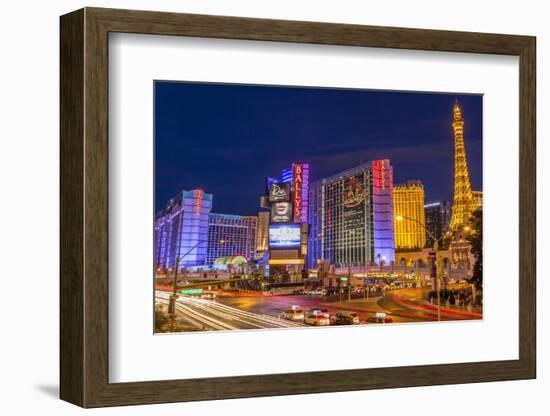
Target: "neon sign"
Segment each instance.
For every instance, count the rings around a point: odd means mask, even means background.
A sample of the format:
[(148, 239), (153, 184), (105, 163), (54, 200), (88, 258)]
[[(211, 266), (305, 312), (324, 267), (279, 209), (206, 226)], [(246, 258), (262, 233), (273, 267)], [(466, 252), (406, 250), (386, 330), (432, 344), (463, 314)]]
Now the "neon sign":
[(303, 173), (302, 164), (293, 164), (293, 202), (294, 222), (299, 224), (302, 220), (302, 193)]
[(381, 176), (382, 186), (382, 190), (385, 190), (385, 162), (383, 159), (381, 162), (380, 160), (381, 166)]
[(200, 189), (198, 189), (196, 195), (196, 202), (195, 209), (197, 213), (200, 213), (202, 201), (202, 199), (204, 191), (203, 191)]

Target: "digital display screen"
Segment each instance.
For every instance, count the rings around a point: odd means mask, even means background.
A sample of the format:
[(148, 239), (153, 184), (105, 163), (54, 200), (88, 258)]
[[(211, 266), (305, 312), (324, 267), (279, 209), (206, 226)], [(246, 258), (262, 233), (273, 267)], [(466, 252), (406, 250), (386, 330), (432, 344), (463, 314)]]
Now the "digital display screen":
[(290, 197), (291, 191), (289, 183), (271, 183), (269, 190), (269, 202), (290, 202)]
[(288, 202), (278, 202), (272, 204), (271, 222), (276, 223), (287, 223), (291, 222), (292, 214), (292, 204)]
[(300, 246), (300, 235), (301, 225), (273, 225), (269, 227), (269, 244), (271, 248), (294, 248)]

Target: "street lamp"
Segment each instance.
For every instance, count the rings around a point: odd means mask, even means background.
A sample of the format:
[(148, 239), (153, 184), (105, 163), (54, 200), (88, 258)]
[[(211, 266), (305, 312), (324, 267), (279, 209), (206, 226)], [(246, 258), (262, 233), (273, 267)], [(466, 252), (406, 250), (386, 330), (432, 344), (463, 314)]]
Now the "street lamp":
[(438, 259), (439, 241), (443, 236), (439, 238), (436, 238), (433, 233), (426, 228), (421, 222), (414, 218), (409, 217), (400, 215), (395, 217), (397, 221), (409, 220), (414, 222), (421, 226), (425, 231), (432, 239), (434, 242), (433, 246), (433, 250), (435, 253), (435, 272), (436, 276), (435, 276), (437, 283), (437, 302), (438, 306), (437, 309), (438, 317), (438, 321), (441, 321), (440, 304), (441, 276), (440, 278), (438, 271)]
[(191, 253), (195, 248), (204, 243), (209, 242), (207, 240), (200, 241), (192, 247), (184, 254), (175, 258), (175, 264), (172, 294), (169, 300), (169, 305), (168, 312), (171, 316), (172, 320), (174, 320), (176, 315), (175, 310), (175, 303), (178, 297), (177, 292), (177, 275), (181, 260)]
[[(173, 321), (175, 318), (175, 303), (178, 297), (177, 292), (177, 275), (181, 260), (191, 253), (191, 252), (201, 244), (211, 242), (210, 240), (201, 240), (196, 244), (192, 247), (184, 254), (175, 258), (175, 263), (174, 278), (173, 283), (172, 294), (169, 300), (169, 305), (168, 312), (171, 316)], [(217, 241), (221, 244), (225, 244), (227, 241), (222, 239)], [(168, 270), (171, 271), (170, 267)]]

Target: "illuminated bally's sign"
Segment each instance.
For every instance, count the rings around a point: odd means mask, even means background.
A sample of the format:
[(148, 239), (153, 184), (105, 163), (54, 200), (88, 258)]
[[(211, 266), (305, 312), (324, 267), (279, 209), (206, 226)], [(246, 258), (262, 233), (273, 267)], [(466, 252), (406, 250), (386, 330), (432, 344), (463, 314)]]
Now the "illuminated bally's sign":
[(386, 161), (382, 160), (380, 162), (381, 171), (381, 175), (382, 189), (385, 190), (386, 183), (385, 180), (385, 172), (386, 168), (385, 166), (385, 162)]
[(286, 248), (299, 247), (301, 242), (300, 237), (300, 232), (301, 228), (300, 225), (273, 225), (269, 227), (269, 246), (272, 248)]
[(303, 181), (303, 168), (302, 164), (294, 164), (293, 167), (293, 212), (294, 222), (298, 223), (302, 222), (302, 203)]
[[(386, 190), (386, 170), (388, 169), (386, 165), (385, 160), (378, 160), (373, 162), (374, 172), (373, 176), (374, 176), (375, 185), (379, 186), (382, 190)], [(390, 168), (388, 175), (390, 178), (390, 188), (391, 190), (392, 178), (392, 173)]]
[(199, 213), (201, 209), (202, 199), (204, 191), (203, 193), (203, 191), (199, 189), (196, 194), (196, 202), (195, 209), (197, 213)]

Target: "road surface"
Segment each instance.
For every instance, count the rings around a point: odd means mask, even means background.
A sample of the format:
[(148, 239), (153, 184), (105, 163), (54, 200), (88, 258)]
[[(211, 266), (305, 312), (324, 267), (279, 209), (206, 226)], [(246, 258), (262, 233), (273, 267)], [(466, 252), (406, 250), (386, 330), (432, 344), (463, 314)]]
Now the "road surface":
[[(413, 299), (407, 292), (397, 290), (380, 297), (335, 300), (318, 296), (302, 295), (272, 296), (253, 295), (244, 293), (218, 296), (215, 301), (184, 296), (180, 296), (176, 304), (177, 317), (195, 330), (224, 330), (245, 329), (284, 328), (304, 326), (303, 322), (294, 322), (279, 318), (283, 312), (294, 306), (306, 311), (313, 308), (326, 308), (331, 314), (346, 310), (356, 312), (363, 324), (367, 318), (374, 316), (378, 312), (383, 312), (392, 319), (393, 323), (416, 322), (432, 322), (438, 320), (437, 306), (428, 304), (417, 299)], [(441, 321), (457, 320), (482, 319), (482, 314), (478, 313), (442, 307), (440, 313)], [(168, 303), (169, 293), (157, 290), (157, 301)]]
[[(180, 296), (176, 303), (176, 310), (179, 318), (183, 319), (187, 323), (192, 325), (198, 330), (224, 330), (247, 329), (282, 328), (290, 328), (303, 326), (303, 323), (284, 320), (277, 317), (245, 311), (213, 301), (183, 296)], [(156, 298), (157, 302), (168, 304), (169, 294), (157, 291)]]

